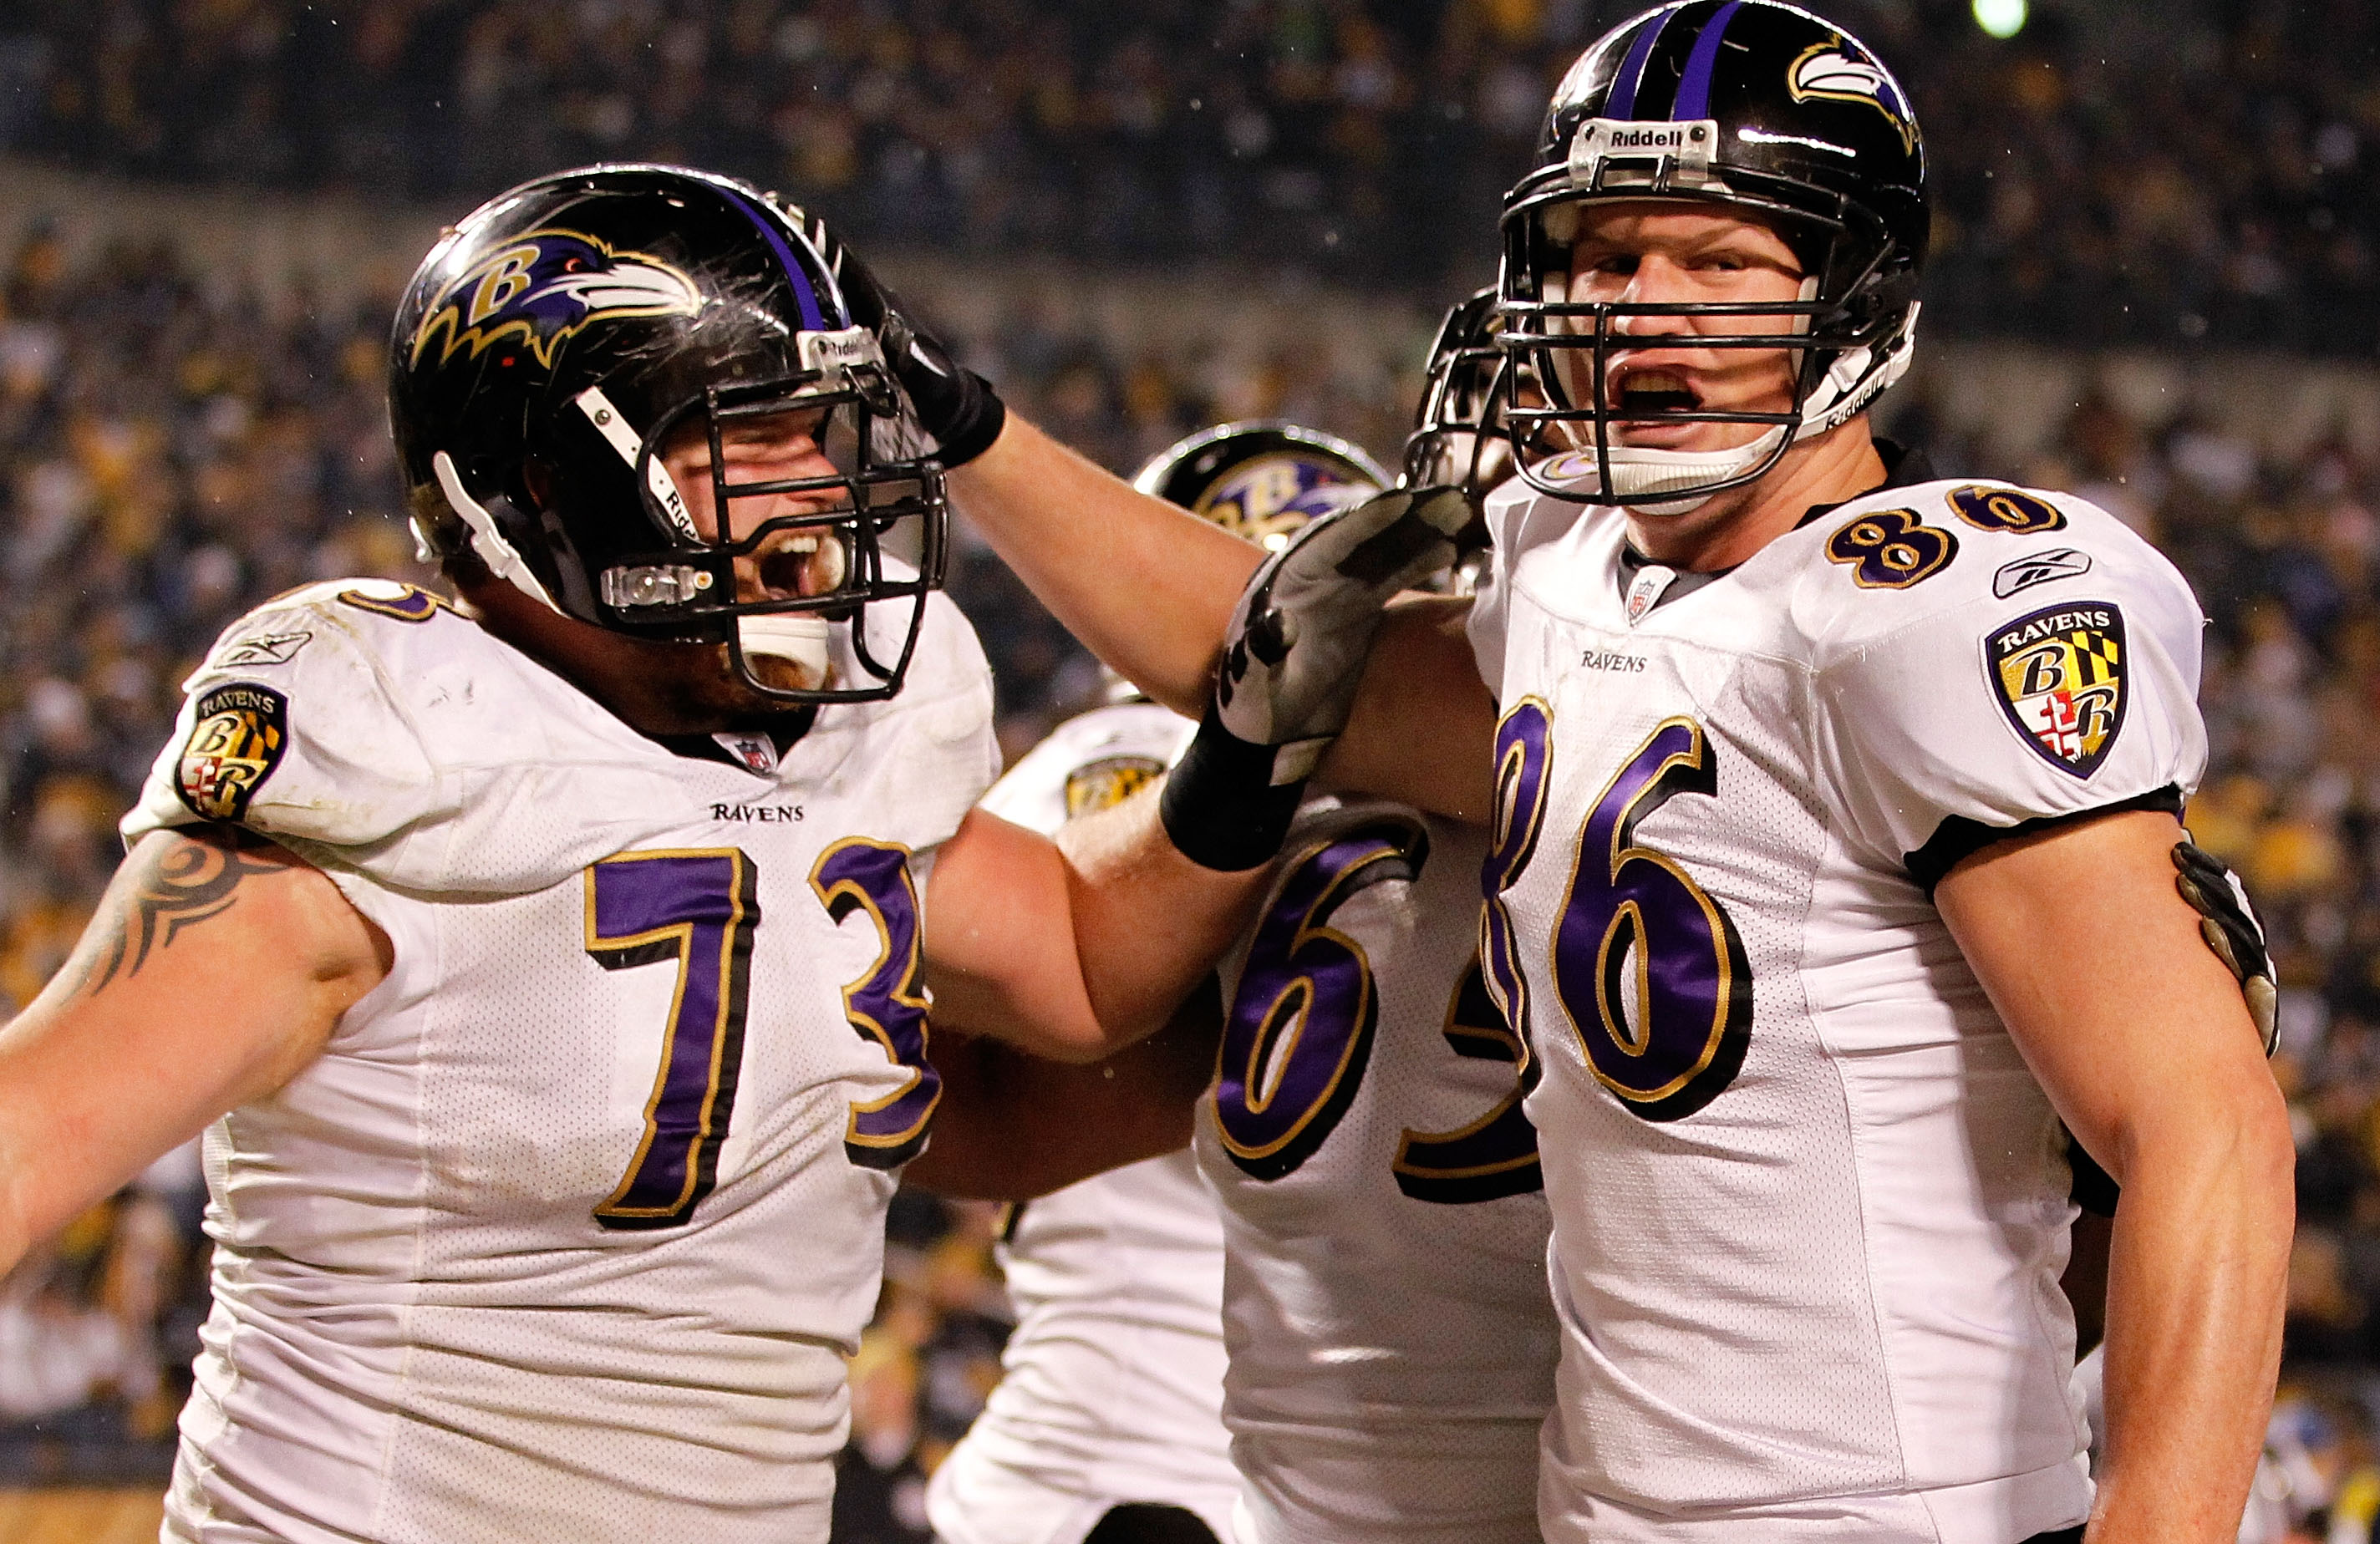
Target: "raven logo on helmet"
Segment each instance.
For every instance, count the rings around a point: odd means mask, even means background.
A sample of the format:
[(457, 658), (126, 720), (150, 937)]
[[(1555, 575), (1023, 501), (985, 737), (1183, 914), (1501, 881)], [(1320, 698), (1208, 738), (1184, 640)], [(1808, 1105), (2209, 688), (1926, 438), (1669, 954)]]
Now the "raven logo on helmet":
[(502, 339), (516, 338), (547, 368), (561, 344), (589, 322), (599, 319), (700, 314), (702, 296), (693, 281), (676, 268), (645, 253), (616, 253), (597, 238), (563, 229), (536, 230), (484, 258), (448, 283), (416, 332), (410, 345), (411, 361), (418, 366), (440, 332), (445, 335), (439, 364), (466, 349), (475, 357)]
[(1366, 480), (1352, 480), (1342, 468), (1312, 454), (1283, 453), (1259, 456), (1228, 469), (1208, 490), (1192, 502), (1192, 511), (1245, 540), (1277, 550), (1289, 536), (1314, 518), (1372, 496), (1378, 489)]
[(1789, 73), (1789, 90), (1795, 103), (1818, 100), (1873, 105), (1891, 122), (1905, 150), (1914, 151), (1916, 140), (1915, 122), (1895, 81), (1878, 64), (1865, 56), (1857, 46), (1838, 36), (1829, 42), (1815, 44), (1797, 57)]

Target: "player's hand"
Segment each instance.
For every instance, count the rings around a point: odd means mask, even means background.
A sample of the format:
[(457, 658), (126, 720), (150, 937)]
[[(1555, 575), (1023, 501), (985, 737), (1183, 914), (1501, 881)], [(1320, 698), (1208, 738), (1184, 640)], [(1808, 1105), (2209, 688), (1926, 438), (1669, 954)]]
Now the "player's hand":
[(1473, 519), (1471, 506), (1457, 489), (1439, 488), (1390, 491), (1310, 523), (1256, 571), (1228, 626), (1214, 696), (1191, 747), (1168, 780), (1160, 810), (1176, 848), (1203, 866), (1228, 871), (1255, 867), (1274, 856), (1302, 796), (1303, 784), (1352, 713), (1372, 643), (1390, 598), (1453, 562), (1456, 535)]
[(1453, 536), (1471, 521), (1471, 508), (1457, 490), (1441, 488), (1389, 491), (1308, 524), (1257, 571), (1229, 623), (1214, 698), (1223, 725), (1241, 740), (1279, 747), (1290, 762), (1305, 747), (1302, 777), (1347, 721), (1374, 635), (1389, 599), (1452, 564)]
[(2201, 915), (2200, 930), (2207, 945), (2240, 982), (2247, 1005), (2270, 1056), (2277, 1044), (2277, 992), (2265, 934), (2235, 874), (2225, 863), (2187, 839), (2171, 849), (2171, 859), (2178, 872), (2176, 888)]
[(961, 466), (979, 455), (996, 440), (1005, 422), (1006, 408), (990, 381), (958, 363), (947, 346), (909, 317), (898, 298), (818, 216), (799, 209), (787, 209), (825, 261), (855, 321), (875, 334), (891, 374), (910, 400), (917, 423), (933, 440), (926, 449), (946, 468)]

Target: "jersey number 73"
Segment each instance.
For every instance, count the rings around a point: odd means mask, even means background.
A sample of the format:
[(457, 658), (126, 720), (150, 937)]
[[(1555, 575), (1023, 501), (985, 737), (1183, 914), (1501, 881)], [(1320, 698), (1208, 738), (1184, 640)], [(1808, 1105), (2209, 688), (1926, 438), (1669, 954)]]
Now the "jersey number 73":
[[(606, 1229), (652, 1229), (683, 1226), (715, 1183), (717, 1159), (733, 1115), (746, 1030), (753, 941), (760, 921), (755, 861), (738, 849), (630, 851), (594, 864), (586, 871), (586, 952), (608, 971), (674, 963), (677, 976), (639, 1144), (614, 1190), (592, 1211)], [(846, 1156), (866, 1167), (895, 1168), (922, 1148), (939, 1094), (939, 1079), (927, 1061), (927, 1006), (918, 986), (920, 944), (917, 903), (905, 847), (851, 838), (829, 848), (813, 869), (811, 887), (834, 922), (864, 910), (876, 926), (880, 950), (868, 971), (844, 990), (845, 1012), (855, 1032), (878, 1044), (908, 1074), (903, 1086), (882, 1100), (854, 1105), (845, 1139)]]

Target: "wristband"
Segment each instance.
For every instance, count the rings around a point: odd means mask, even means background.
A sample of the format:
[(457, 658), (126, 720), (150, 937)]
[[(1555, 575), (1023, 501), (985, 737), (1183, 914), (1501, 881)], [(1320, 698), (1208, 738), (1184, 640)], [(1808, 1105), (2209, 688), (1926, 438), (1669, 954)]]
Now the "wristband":
[(1305, 781), (1329, 742), (1326, 739), (1277, 746), (1243, 741), (1224, 728), (1211, 700), (1195, 737), (1169, 776), (1160, 799), (1160, 821), (1172, 845), (1196, 864), (1220, 872), (1241, 872), (1265, 864), (1277, 855), (1303, 798)]
[(965, 408), (958, 417), (965, 427), (957, 428), (941, 445), (936, 457), (946, 469), (962, 466), (978, 457), (995, 442), (1003, 428), (1007, 416), (1005, 406), (988, 380), (971, 371), (963, 371), (966, 383), (965, 392)]

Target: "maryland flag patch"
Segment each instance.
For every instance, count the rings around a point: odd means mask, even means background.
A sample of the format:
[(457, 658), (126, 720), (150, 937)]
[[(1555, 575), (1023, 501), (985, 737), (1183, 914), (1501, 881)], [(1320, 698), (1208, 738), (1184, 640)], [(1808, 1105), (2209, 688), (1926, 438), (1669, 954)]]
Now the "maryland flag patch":
[(1069, 820), (1118, 805), (1167, 771), (1166, 764), (1155, 758), (1134, 755), (1120, 755), (1091, 761), (1070, 772), (1063, 786), (1066, 815)]
[(2121, 726), (2127, 700), (2124, 625), (2119, 609), (2111, 603), (2084, 602), (2043, 609), (1995, 631), (1985, 643), (1987, 669), (2004, 712), (2019, 734), (2053, 766), (2087, 779), (2107, 758)]
[(213, 688), (197, 701), (195, 724), (176, 766), (176, 794), (188, 808), (204, 819), (235, 822), (244, 819), (255, 791), (279, 765), (287, 745), (287, 700), (279, 693), (259, 684), (237, 683)]

